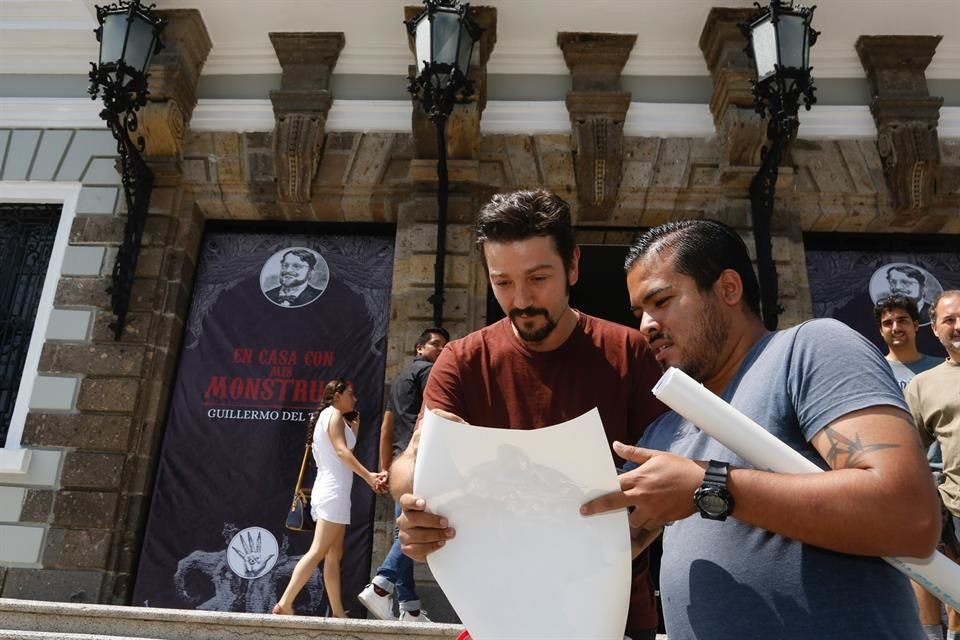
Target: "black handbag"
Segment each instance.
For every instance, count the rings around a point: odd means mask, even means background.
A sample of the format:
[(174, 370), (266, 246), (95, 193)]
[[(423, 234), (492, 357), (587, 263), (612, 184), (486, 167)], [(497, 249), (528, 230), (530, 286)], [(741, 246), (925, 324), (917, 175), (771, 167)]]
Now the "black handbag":
[(287, 529), (300, 532), (313, 531), (316, 525), (311, 513), (310, 501), (312, 489), (302, 486), (305, 472), (311, 456), (312, 435), (320, 412), (314, 412), (309, 418), (304, 453), (293, 495), (293, 499), (286, 517), (285, 525)]

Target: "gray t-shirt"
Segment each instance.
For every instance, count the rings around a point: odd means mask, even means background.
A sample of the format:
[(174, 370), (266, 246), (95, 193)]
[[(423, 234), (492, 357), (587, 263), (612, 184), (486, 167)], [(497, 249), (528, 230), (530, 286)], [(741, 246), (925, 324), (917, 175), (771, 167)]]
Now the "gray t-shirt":
[[(807, 640), (826, 638), (911, 640), (924, 638), (909, 580), (882, 559), (848, 555), (804, 544), (743, 523), (732, 517), (723, 522), (706, 520), (696, 514), (665, 528), (660, 583), (666, 629), (671, 640), (741, 640), (748, 638)], [(828, 466), (808, 441), (820, 430), (846, 414), (869, 406), (888, 405), (907, 410), (903, 396), (880, 352), (853, 330), (834, 320), (821, 319), (767, 335), (754, 346), (721, 397), (822, 468)], [(741, 467), (753, 467), (674, 412), (668, 412), (648, 428), (639, 446), (676, 453), (697, 460), (716, 459)]]
[(892, 370), (894, 375), (900, 386), (901, 390), (905, 389), (910, 380), (917, 374), (937, 366), (942, 363), (945, 359), (922, 354), (918, 360), (907, 364), (886, 360)]

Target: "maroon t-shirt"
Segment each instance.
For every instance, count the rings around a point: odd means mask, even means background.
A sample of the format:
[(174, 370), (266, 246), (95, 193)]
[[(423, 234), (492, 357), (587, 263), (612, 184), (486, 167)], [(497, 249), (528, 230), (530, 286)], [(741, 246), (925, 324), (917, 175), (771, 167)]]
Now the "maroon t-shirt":
[[(580, 313), (579, 322), (570, 337), (557, 349), (547, 352), (531, 351), (517, 338), (507, 318), (447, 345), (435, 363), (425, 390), (423, 408), (449, 410), (469, 423), (489, 427), (535, 429), (567, 421), (597, 406), (610, 444), (615, 440), (630, 444), (637, 442), (648, 424), (666, 409), (650, 392), (662, 373), (643, 335), (636, 330)], [(657, 627), (654, 593), (648, 570), (649, 558), (645, 551), (634, 562), (634, 575), (628, 629), (647, 629)], [(614, 456), (617, 466), (622, 465), (622, 460)]]

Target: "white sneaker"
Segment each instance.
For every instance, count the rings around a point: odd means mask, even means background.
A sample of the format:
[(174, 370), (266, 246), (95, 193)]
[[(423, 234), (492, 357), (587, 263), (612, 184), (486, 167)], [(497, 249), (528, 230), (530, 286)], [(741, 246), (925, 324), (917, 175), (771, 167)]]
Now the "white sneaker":
[(373, 584), (368, 584), (361, 592), (358, 596), (358, 599), (374, 617), (383, 620), (397, 620), (393, 613), (393, 601), (392, 594), (388, 594), (384, 596), (377, 595)]
[(433, 622), (428, 617), (425, 611), (421, 609), (419, 615), (414, 615), (406, 611), (401, 609), (399, 618), (400, 622), (428, 623)]

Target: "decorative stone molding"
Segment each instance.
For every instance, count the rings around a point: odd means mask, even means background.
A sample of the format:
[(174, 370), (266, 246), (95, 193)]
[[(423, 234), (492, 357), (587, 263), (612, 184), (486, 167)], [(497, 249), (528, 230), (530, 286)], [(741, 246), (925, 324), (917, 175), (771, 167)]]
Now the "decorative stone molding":
[(861, 36), (856, 43), (856, 48), (870, 83), (872, 95), (870, 109), (877, 126), (877, 145), (890, 194), (891, 206), (895, 211), (919, 213), (927, 209), (936, 195), (941, 161), (937, 129), (942, 97), (930, 97), (924, 72), (931, 61), (942, 36)]
[(713, 7), (708, 15), (699, 39), (699, 45), (713, 80), (713, 90), (710, 101), (710, 109), (714, 120), (721, 159), (730, 165), (755, 165), (759, 163), (759, 153), (764, 140), (764, 129), (761, 117), (755, 112), (751, 81), (753, 77), (752, 64), (745, 51), (746, 41), (738, 25), (749, 20), (757, 11), (750, 8)]
[(319, 166), (320, 150), (324, 138), (326, 122), (333, 100), (329, 87), (331, 75), (345, 43), (343, 32), (321, 33), (269, 33), (283, 71), (280, 90), (270, 92), (276, 122), (273, 143), (274, 167), (279, 198), (281, 202), (305, 203), (310, 201), (312, 184)]
[(199, 11), (195, 9), (179, 9), (175, 10), (160, 10), (155, 13), (168, 23), (163, 35), (164, 47), (152, 60), (149, 72), (149, 102), (139, 113), (140, 126), (139, 131), (143, 136), (146, 144), (145, 153), (147, 160), (170, 159), (178, 158), (182, 151), (185, 132), (197, 102), (196, 88), (201, 71), (212, 47), (212, 43)]
[(567, 94), (566, 104), (570, 117), (574, 146), (575, 172), (581, 220), (595, 220), (607, 218), (615, 205), (622, 176), (623, 154), (623, 127), (632, 94), (621, 90), (620, 76), (636, 40), (636, 35), (577, 32), (560, 32), (556, 38), (572, 77), (572, 90)]
[[(496, 7), (470, 6), (471, 17), (484, 30), (474, 48), (475, 64), (471, 64), (468, 76), (474, 90), (467, 103), (456, 105), (447, 120), (445, 132), (450, 183), (479, 181), (479, 147), (481, 118), (487, 102), (487, 63), (497, 42), (497, 11)], [(410, 166), (410, 179), (417, 183), (436, 182), (436, 162), (438, 155), (436, 125), (430, 121), (420, 105), (414, 101), (412, 120), (414, 159)], [(424, 6), (404, 6), (404, 20), (410, 20), (421, 14)], [(411, 53), (415, 54), (415, 42), (408, 33), (408, 46)], [(416, 72), (416, 65), (411, 65), (407, 71), (411, 78)]]

